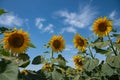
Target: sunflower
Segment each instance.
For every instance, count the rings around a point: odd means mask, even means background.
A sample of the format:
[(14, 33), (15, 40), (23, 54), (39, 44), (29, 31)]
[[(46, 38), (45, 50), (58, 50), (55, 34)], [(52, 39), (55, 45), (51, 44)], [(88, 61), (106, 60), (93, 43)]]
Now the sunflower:
[(43, 65), (42, 69), (51, 71), (52, 69), (52, 64), (47, 63)]
[[(117, 44), (120, 44), (120, 38), (117, 39)], [(120, 47), (117, 47), (118, 50), (120, 50)]]
[(95, 20), (92, 28), (94, 33), (98, 36), (101, 37), (107, 36), (110, 32), (112, 29), (112, 21), (107, 19), (107, 17), (102, 18), (101, 16), (100, 18), (99, 18), (96, 20)]
[(80, 50), (85, 51), (86, 49), (87, 44), (87, 40), (77, 33), (74, 38), (73, 40), (74, 44), (75, 47), (79, 49), (77, 50)]
[(83, 64), (84, 58), (83, 58), (79, 55), (77, 55), (73, 57), (73, 59), (75, 66), (78, 70), (83, 70)]
[(18, 30), (15, 29), (13, 32), (4, 33), (4, 38), (3, 39), (4, 45), (4, 49), (8, 51), (11, 51), (13, 53), (19, 53), (17, 54), (22, 53), (25, 51), (26, 51), (27, 47), (28, 48), (30, 41), (29, 36), (27, 32), (23, 32), (22, 29)]
[(28, 71), (27, 70), (23, 70), (22, 72), (21, 70), (21, 74), (26, 75), (28, 74)]
[(65, 39), (64, 41), (63, 36), (58, 36), (54, 35), (50, 41), (50, 47), (52, 48), (53, 52), (62, 52), (65, 47)]

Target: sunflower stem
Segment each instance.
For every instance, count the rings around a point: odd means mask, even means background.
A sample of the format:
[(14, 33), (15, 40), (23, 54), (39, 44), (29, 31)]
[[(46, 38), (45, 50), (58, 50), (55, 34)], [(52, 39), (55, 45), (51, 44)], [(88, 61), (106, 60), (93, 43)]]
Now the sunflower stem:
[(89, 46), (88, 48), (90, 52), (90, 56), (94, 59), (94, 57), (90, 48)]
[(111, 47), (115, 55), (116, 57), (117, 55), (117, 54), (113, 46), (113, 44), (109, 35), (108, 33), (108, 38), (110, 42)]
[(51, 59), (53, 59), (53, 49), (51, 52)]

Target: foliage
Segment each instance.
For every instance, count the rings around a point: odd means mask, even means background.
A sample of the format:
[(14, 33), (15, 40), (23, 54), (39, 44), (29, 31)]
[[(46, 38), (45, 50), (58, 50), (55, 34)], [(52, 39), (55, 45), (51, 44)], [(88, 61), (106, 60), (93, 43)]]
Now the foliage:
[[(33, 65), (45, 65), (37, 71), (31, 70), (27, 70), (26, 68), (29, 64), (30, 66), (30, 58), (28, 54), (27, 53), (27, 49), (26, 52), (18, 54), (13, 54), (12, 52), (4, 50), (4, 45), (2, 38), (0, 38), (0, 79), (3, 80), (120, 80), (120, 50), (119, 52), (120, 47), (120, 43), (114, 40), (120, 38), (120, 34), (116, 31), (113, 29), (111, 34), (106, 35), (108, 36), (100, 37), (98, 36), (96, 39), (90, 38), (87, 40), (86, 38), (86, 45), (84, 48), (85, 51), (78, 50), (78, 53), (75, 54), (81, 56), (81, 59), (76, 59), (77, 67), (69, 66), (66, 63), (68, 62), (61, 53), (63, 52), (63, 46), (61, 49), (59, 54), (59, 50), (57, 51), (57, 55), (58, 56), (54, 57), (55, 51), (52, 50), (51, 45), (48, 41), (48, 43), (43, 46), (49, 50), (43, 52), (43, 55), (39, 55), (37, 56), (31, 61)], [(0, 33), (2, 36), (4, 32), (12, 32), (15, 30), (5, 27), (0, 27)], [(100, 60), (94, 55), (99, 54), (106, 56), (105, 60)], [(0, 9), (0, 15), (1, 15), (7, 12), (2, 9)], [(36, 48), (30, 41), (29, 46), (29, 47)], [(55, 48), (57, 49), (59, 49), (60, 44), (56, 43)], [(50, 57), (48, 58), (44, 55), (50, 55)], [(53, 41), (59, 40), (59, 38), (57, 38)], [(77, 45), (79, 45), (79, 41), (75, 41), (77, 42)], [(53, 48), (54, 46), (54, 41), (52, 44)], [(83, 42), (81, 38), (80, 37), (81, 41), (80, 43)], [(23, 70), (22, 72), (20, 69), (21, 67)], [(80, 47), (84, 45), (83, 43)], [(75, 39), (78, 40), (78, 39), (79, 38)], [(63, 41), (59, 42), (62, 43), (62, 42)], [(61, 45), (64, 46), (64, 44)], [(88, 40), (91, 39), (93, 40)], [(81, 68), (82, 66), (82, 70)]]

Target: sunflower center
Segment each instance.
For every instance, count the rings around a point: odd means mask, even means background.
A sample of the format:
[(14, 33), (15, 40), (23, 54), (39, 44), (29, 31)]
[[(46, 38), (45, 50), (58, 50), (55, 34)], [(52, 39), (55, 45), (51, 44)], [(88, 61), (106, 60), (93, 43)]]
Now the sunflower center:
[(84, 41), (81, 39), (79, 39), (78, 42), (80, 46), (83, 46), (84, 45)]
[(15, 48), (19, 48), (23, 45), (24, 41), (24, 39), (23, 35), (16, 33), (17, 34), (12, 34), (9, 38), (8, 40), (9, 44)]
[(78, 60), (77, 63), (80, 67), (81, 66), (83, 65), (81, 60)]
[(98, 29), (102, 32), (106, 31), (107, 29), (107, 24), (105, 23), (101, 23), (98, 25)]
[(59, 40), (55, 40), (53, 43), (53, 46), (57, 49), (59, 49), (61, 44)]

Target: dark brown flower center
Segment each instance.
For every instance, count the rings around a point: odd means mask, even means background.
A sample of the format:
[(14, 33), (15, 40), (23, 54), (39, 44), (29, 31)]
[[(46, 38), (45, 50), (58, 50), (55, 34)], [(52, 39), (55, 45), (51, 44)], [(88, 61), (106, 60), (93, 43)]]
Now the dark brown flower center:
[(12, 34), (9, 38), (8, 40), (9, 44), (15, 48), (19, 48), (23, 45), (24, 41), (24, 39), (23, 35), (16, 33), (14, 34)]
[(80, 66), (82, 66), (83, 65), (81, 60), (77, 60), (77, 64)]
[(103, 32), (107, 30), (107, 24), (105, 23), (100, 23), (98, 26), (99, 31)]
[(79, 39), (78, 42), (78, 43), (80, 46), (84, 46), (84, 40), (83, 39)]
[(61, 44), (59, 40), (55, 40), (53, 43), (53, 46), (57, 49), (59, 49)]

